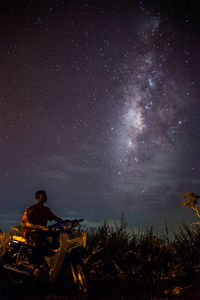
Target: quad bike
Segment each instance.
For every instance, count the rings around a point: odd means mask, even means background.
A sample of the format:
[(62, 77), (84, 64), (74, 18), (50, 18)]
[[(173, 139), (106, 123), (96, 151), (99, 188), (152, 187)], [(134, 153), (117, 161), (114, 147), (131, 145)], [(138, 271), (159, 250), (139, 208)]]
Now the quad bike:
[(45, 237), (43, 240), (45, 245), (44, 255), (41, 255), (39, 263), (34, 257), (38, 257), (37, 246), (28, 243), (24, 237), (15, 235), (11, 236), (9, 243), (9, 248), (1, 263), (3, 269), (6, 270), (9, 280), (16, 285), (20, 285), (27, 281), (56, 283), (61, 282), (65, 285), (70, 282), (82, 295), (87, 295), (87, 285), (84, 264), (82, 260), (82, 249), (86, 247), (86, 234), (75, 228), (82, 220), (64, 220), (48, 227), (48, 231), (44, 233)]

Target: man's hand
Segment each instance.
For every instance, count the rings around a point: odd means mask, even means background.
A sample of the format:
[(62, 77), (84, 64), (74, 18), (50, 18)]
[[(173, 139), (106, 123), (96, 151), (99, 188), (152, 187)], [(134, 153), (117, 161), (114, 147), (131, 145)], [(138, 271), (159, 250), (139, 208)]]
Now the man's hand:
[(37, 225), (27, 222), (26, 223), (26, 227), (27, 227), (31, 229), (38, 230), (39, 229), (44, 231), (48, 231), (50, 229), (46, 226)]
[(46, 226), (41, 226), (41, 229), (44, 231), (49, 231), (49, 228)]

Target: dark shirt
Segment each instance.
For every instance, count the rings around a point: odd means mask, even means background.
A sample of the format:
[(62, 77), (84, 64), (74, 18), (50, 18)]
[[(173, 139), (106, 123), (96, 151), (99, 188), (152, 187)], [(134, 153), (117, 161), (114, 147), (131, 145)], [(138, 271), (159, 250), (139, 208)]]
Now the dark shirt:
[[(22, 218), (22, 222), (26, 223), (27, 222), (36, 225), (46, 226), (49, 219), (50, 221), (52, 220), (56, 217), (55, 216), (51, 210), (47, 207), (42, 205), (34, 204), (34, 205), (27, 207), (27, 208)], [(24, 235), (26, 237), (29, 230), (29, 228), (25, 226)]]
[(52, 220), (56, 217), (55, 216), (49, 208), (45, 206), (41, 205), (34, 204), (34, 205), (28, 207), (26, 210), (22, 219), (22, 222), (28, 222), (33, 224), (36, 225), (46, 226), (49, 219), (50, 221)]

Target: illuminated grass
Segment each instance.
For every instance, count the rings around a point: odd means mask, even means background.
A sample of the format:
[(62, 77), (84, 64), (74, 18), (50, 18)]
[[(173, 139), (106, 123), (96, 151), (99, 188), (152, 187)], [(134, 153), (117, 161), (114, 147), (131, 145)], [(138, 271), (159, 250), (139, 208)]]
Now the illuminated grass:
[(116, 278), (129, 280), (133, 280), (147, 284), (158, 284), (162, 281), (172, 280), (184, 276), (190, 276), (199, 268), (200, 248), (200, 228), (197, 226), (194, 227), (183, 224), (180, 226), (178, 232), (175, 233), (173, 238), (169, 238), (167, 226), (164, 234), (159, 236), (155, 234), (152, 227), (144, 232), (138, 233), (124, 226), (110, 226), (105, 220), (104, 225), (95, 230), (95, 229), (88, 230), (88, 239), (86, 253), (85, 253), (88, 271), (90, 272), (92, 278), (98, 278), (107, 279)]
[[(179, 294), (184, 295), (187, 286), (194, 286), (190, 283), (200, 271), (200, 226), (194, 225), (181, 224), (172, 237), (169, 237), (167, 225), (163, 234), (155, 234), (152, 227), (142, 232), (135, 232), (135, 230), (127, 227), (126, 224), (111, 226), (105, 221), (103, 225), (97, 228), (83, 228), (87, 233), (87, 246), (84, 250), (84, 260), (87, 272), (89, 275), (89, 280), (96, 281), (100, 280), (102, 281), (117, 280), (125, 282), (131, 282), (132, 286), (141, 286), (147, 288), (146, 292), (160, 289), (161, 294)], [(0, 257), (8, 247), (9, 233), (0, 234)], [(182, 282), (182, 287), (178, 282)]]

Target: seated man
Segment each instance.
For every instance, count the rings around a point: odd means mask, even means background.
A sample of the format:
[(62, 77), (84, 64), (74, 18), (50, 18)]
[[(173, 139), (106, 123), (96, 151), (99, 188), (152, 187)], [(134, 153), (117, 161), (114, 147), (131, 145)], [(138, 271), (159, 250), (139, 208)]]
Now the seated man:
[(37, 201), (34, 205), (27, 207), (27, 208), (23, 215), (22, 220), (25, 224), (24, 235), (27, 241), (33, 245), (33, 246), (37, 246), (37, 253), (44, 252), (40, 250), (46, 247), (44, 247), (45, 241), (45, 236), (43, 232), (48, 231), (48, 227), (46, 227), (48, 220), (54, 220), (58, 222), (62, 221), (62, 219), (54, 215), (53, 213), (48, 207), (44, 206), (44, 203), (47, 202), (47, 195), (45, 191), (40, 190), (36, 192), (35, 196)]
[(26, 236), (29, 229), (38, 229), (47, 230), (46, 226), (49, 219), (49, 221), (54, 220), (58, 222), (63, 220), (62, 219), (54, 215), (53, 213), (48, 207), (44, 206), (44, 203), (47, 202), (47, 195), (45, 191), (39, 191), (35, 193), (36, 200), (37, 202), (33, 205), (28, 207), (25, 212), (21, 221), (25, 223), (25, 229), (24, 234), (26, 238)]

